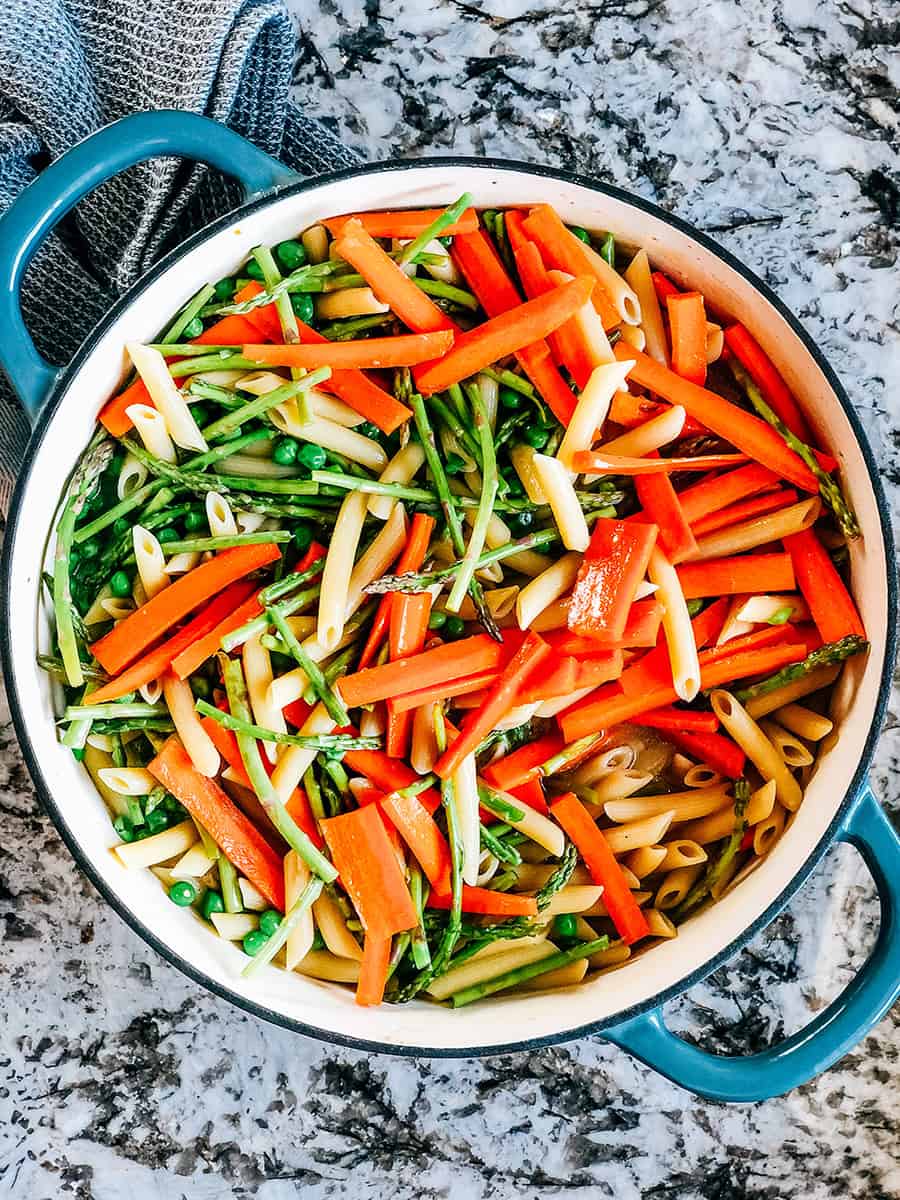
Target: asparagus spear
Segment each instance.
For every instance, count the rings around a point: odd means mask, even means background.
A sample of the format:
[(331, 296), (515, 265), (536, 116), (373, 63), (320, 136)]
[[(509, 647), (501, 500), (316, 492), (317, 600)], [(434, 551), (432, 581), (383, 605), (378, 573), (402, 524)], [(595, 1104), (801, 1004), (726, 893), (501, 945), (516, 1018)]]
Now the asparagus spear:
[(411, 865), (408, 872), (409, 876), (409, 889), (417, 915), (417, 924), (411, 932), (411, 954), (414, 965), (420, 970), (428, 970), (431, 965), (431, 955), (423, 920), (425, 898), (422, 874), (416, 866)]
[(303, 747), (329, 753), (341, 753), (352, 750), (372, 750), (381, 748), (381, 737), (358, 737), (342, 734), (320, 734), (308, 735), (283, 733), (258, 726), (246, 718), (223, 712), (206, 701), (198, 700), (196, 705), (197, 713), (210, 717), (223, 727), (247, 738)]
[(446, 602), (447, 610), (457, 613), (473, 581), (477, 563), (482, 552), (498, 489), (498, 476), (494, 443), (489, 420), (478, 388), (474, 388), (471, 393), (476, 431), (479, 437), (482, 466), (482, 488), (478, 507), (467, 546)]
[[(396, 591), (409, 592), (419, 592), (427, 590), (435, 583), (442, 582), (456, 573), (459, 563), (454, 563), (446, 567), (427, 572), (418, 573), (410, 572), (399, 575), (388, 575), (375, 580), (366, 589), (369, 594), (383, 594)], [(558, 529), (542, 530), (482, 553), (477, 561), (476, 569), (480, 569), (526, 550), (543, 549), (559, 539)]]
[(480, 824), (480, 835), (482, 847), (494, 855), (499, 861), (518, 866), (522, 861), (521, 855), (514, 847), (507, 844), (487, 827)]
[(503, 973), (490, 979), (461, 990), (450, 997), (452, 1007), (458, 1008), (495, 993), (518, 985), (536, 977), (597, 953), (608, 946), (609, 938), (604, 935), (591, 941), (581, 943), (568, 950), (561, 951), (539, 960)]
[(311, 878), (303, 889), (300, 895), (285, 915), (275, 932), (270, 936), (260, 950), (242, 970), (242, 977), (250, 978), (256, 974), (271, 961), (286, 942), (304, 914), (318, 898), (322, 891), (324, 884), (322, 878)]
[(429, 243), (440, 236), (443, 231), (459, 219), (465, 210), (473, 204), (473, 199), (470, 193), (463, 193), (454, 203), (447, 208), (428, 226), (402, 249), (397, 261), (400, 266), (410, 263)]
[(328, 713), (340, 728), (350, 724), (349, 715), (338, 693), (333, 690), (320, 667), (310, 657), (305, 651), (276, 605), (266, 607), (266, 612), (278, 631), (289, 652), (306, 675), (316, 696), (324, 705)]
[(673, 914), (673, 918), (676, 922), (682, 919), (703, 900), (737, 854), (747, 826), (745, 815), (750, 795), (750, 786), (746, 779), (738, 779), (734, 787), (734, 809), (735, 821), (733, 831), (717, 859), (709, 865), (705, 873), (694, 885)]
[(799, 662), (791, 664), (763, 680), (736, 691), (734, 696), (743, 703), (751, 699), (765, 695), (808, 674), (821, 667), (838, 664), (850, 657), (868, 650), (869, 643), (859, 635), (853, 634), (833, 643), (828, 643), (811, 652), (806, 658)]

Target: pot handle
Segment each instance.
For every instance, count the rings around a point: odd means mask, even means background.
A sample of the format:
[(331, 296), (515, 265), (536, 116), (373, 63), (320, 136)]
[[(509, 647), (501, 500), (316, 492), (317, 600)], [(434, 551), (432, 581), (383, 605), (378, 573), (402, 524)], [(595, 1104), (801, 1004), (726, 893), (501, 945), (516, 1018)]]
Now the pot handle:
[(707, 1098), (731, 1102), (755, 1102), (781, 1095), (804, 1083), (836, 1063), (880, 1021), (900, 993), (900, 839), (868, 785), (855, 800), (838, 830), (837, 840), (850, 843), (860, 851), (877, 886), (881, 909), (879, 937), (869, 959), (843, 992), (807, 1026), (772, 1048), (746, 1057), (719, 1057), (689, 1044), (666, 1027), (660, 1007), (603, 1031), (602, 1035), (682, 1087)]
[(173, 109), (134, 113), (102, 129), (77, 144), (48, 166), (24, 191), (0, 219), (0, 360), (31, 420), (37, 416), (59, 372), (37, 352), (22, 318), (20, 299), (22, 280), (30, 259), (49, 232), (87, 194), (114, 175), (154, 156), (177, 156), (204, 162), (238, 179), (248, 199), (297, 177), (286, 167), (225, 126), (200, 115)]

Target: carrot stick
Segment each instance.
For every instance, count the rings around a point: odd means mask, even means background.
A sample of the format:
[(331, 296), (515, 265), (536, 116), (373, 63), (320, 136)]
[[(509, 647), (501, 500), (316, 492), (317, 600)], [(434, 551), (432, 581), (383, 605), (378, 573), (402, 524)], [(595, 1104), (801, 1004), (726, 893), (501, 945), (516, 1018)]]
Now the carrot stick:
[(577, 278), (546, 295), (510, 310), (457, 337), (452, 347), (441, 360), (424, 366), (416, 375), (419, 388), (426, 396), (441, 391), (499, 360), (544, 338), (571, 316), (589, 299), (594, 287), (594, 280), (589, 277)]
[(560, 656), (552, 667), (542, 670), (522, 691), (517, 702), (525, 705), (555, 698), (591, 687), (595, 688), (612, 679), (617, 679), (622, 673), (622, 651), (607, 649), (596, 652), (593, 656), (580, 661), (572, 656)]
[[(416, 514), (410, 529), (407, 544), (398, 561), (395, 569), (397, 574), (420, 569), (434, 526), (434, 520), (422, 514)], [(358, 671), (366, 668), (373, 662), (384, 639), (388, 633), (394, 594), (388, 593), (383, 596), (371, 626), (369, 634), (358, 664)], [(427, 534), (423, 547), (420, 540)]]
[[(485, 888), (463, 885), (462, 892), (462, 911), (484, 915), (509, 917), (514, 916), (537, 916), (537, 901), (533, 897), (496, 891)], [(427, 907), (448, 911), (452, 905), (450, 895), (433, 890), (429, 895)]]
[(199, 639), (204, 639), (219, 623), (222, 617), (243, 601), (254, 590), (252, 583), (238, 582), (227, 588), (175, 635), (146, 654), (140, 660), (91, 694), (91, 703), (100, 703), (115, 699), (139, 688), (164, 673), (176, 656), (186, 651)]
[(301, 728), (312, 712), (312, 706), (301, 698), (283, 707), (282, 713), (286, 721), (297, 729)]
[(517, 800), (538, 812), (547, 815), (549, 811), (544, 793), (543, 784), (538, 776), (522, 784), (509, 792)]
[[(645, 395), (640, 395), (630, 392), (616, 391), (610, 404), (609, 419), (613, 422), (626, 428), (634, 428), (661, 414), (671, 407), (664, 402), (656, 401)], [(682, 438), (707, 432), (706, 427), (694, 418), (686, 415), (681, 434)]]
[(550, 807), (551, 813), (577, 848), (595, 882), (603, 887), (603, 900), (608, 913), (622, 939), (629, 945), (650, 933), (647, 921), (629, 889), (624, 875), (603, 834), (574, 793), (569, 792), (553, 802)]
[(783, 543), (790, 556), (799, 588), (806, 601), (815, 624), (824, 642), (830, 643), (852, 634), (865, 637), (865, 630), (854, 602), (828, 554), (813, 529), (808, 529), (783, 539)]
[(819, 485), (814, 475), (796, 454), (788, 448), (779, 434), (765, 422), (718, 395), (684, 379), (632, 346), (619, 343), (613, 349), (619, 361), (632, 360), (635, 364), (628, 377), (671, 403), (683, 406), (686, 411), (739, 450), (805, 491), (816, 492)]
[(401, 793), (387, 796), (380, 802), (382, 810), (393, 824), (416, 859), (429, 882), (439, 891), (448, 892), (450, 888), (451, 860), (449, 845), (427, 809), (416, 796), (406, 796)]
[(642, 725), (665, 732), (672, 731), (682, 731), (694, 733), (715, 733), (719, 723), (715, 714), (711, 712), (696, 712), (686, 709), (666, 706), (643, 714), (640, 721)]
[(260, 832), (216, 783), (198, 772), (177, 737), (172, 735), (147, 768), (207, 831), (226, 856), (279, 911), (284, 911), (284, 878), (282, 857), (271, 847)]
[(402, 695), (408, 692), (465, 677), (480, 671), (498, 668), (504, 656), (504, 648), (486, 634), (480, 634), (343, 677), (338, 685), (345, 704), (351, 708)]
[[(583, 390), (594, 368), (602, 363), (584, 336), (580, 313), (576, 313), (546, 338), (557, 363), (566, 367), (578, 388)], [(548, 272), (535, 243), (526, 241), (515, 253), (516, 266), (526, 295), (529, 299), (535, 299), (553, 290), (554, 286), (567, 282), (572, 277), (562, 272)]]
[[(432, 602), (431, 593), (394, 593), (390, 609), (389, 632), (390, 659), (395, 660), (416, 654), (422, 650), (427, 634)], [(396, 568), (398, 575), (408, 571), (418, 571), (422, 566), (435, 526), (435, 518), (418, 512), (413, 518), (407, 544)], [(387, 704), (387, 716), (385, 748), (390, 757), (404, 757), (407, 751), (412, 722), (412, 712), (408, 710), (397, 710), (394, 699), (388, 699)]]
[(210, 600), (231, 583), (280, 557), (278, 545), (262, 544), (236, 547), (222, 551), (212, 559), (198, 566), (174, 582), (116, 625), (110, 632), (91, 646), (91, 652), (108, 674), (115, 674), (133, 661), (150, 645), (169, 630), (176, 622), (203, 603)]
[(691, 526), (694, 536), (700, 536), (776, 510), (795, 503), (800, 499), (799, 494), (794, 488), (784, 488), (761, 494), (710, 513), (694, 522)]
[(741, 323), (735, 323), (725, 329), (724, 336), (726, 345), (748, 372), (769, 405), (785, 425), (803, 442), (812, 445), (812, 435), (804, 416), (792, 394), (774, 365), (758, 343)]
[(376, 806), (370, 805), (321, 821), (322, 830), (343, 887), (350, 897), (368, 933), (387, 939), (395, 933), (412, 928), (416, 922), (416, 913), (402, 872)]
[(697, 564), (687, 563), (676, 569), (686, 599), (747, 593), (794, 591), (795, 577), (790, 554), (770, 553), (737, 556), (705, 560)]
[(528, 236), (525, 232), (523, 226), (527, 213), (519, 209), (507, 209), (504, 213), (504, 223), (510, 248), (514, 256), (516, 252), (520, 247), (528, 242)]
[(644, 577), (657, 537), (657, 526), (649, 523), (627, 523), (616, 519), (600, 518), (595, 525), (575, 582), (567, 615), (567, 623), (570, 630), (581, 635), (618, 641), (622, 638), (637, 586)]
[(651, 278), (661, 306), (665, 312), (670, 297), (677, 296), (681, 294), (679, 289), (675, 285), (666, 275), (658, 271), (651, 272)]
[(546, 266), (565, 271), (576, 277), (590, 275), (596, 280), (597, 285), (591, 298), (606, 330), (621, 323), (621, 316), (606, 292), (603, 278), (598, 272), (583, 243), (566, 228), (556, 212), (550, 205), (543, 204), (531, 209), (521, 227), (529, 238), (536, 243)]
[(389, 973), (392, 944), (392, 938), (377, 936), (367, 931), (364, 936), (362, 957), (355, 995), (355, 1003), (360, 1006), (376, 1006), (381, 1004)]
[(481, 708), (468, 714), (461, 727), (460, 735), (440, 757), (434, 765), (434, 772), (441, 778), (447, 778), (455, 773), (464, 759), (473, 752), (485, 737), (514, 706), (532, 675), (551, 653), (550, 648), (537, 633), (529, 631), (520, 646), (491, 687)]
[(563, 750), (564, 740), (556, 733), (550, 733), (536, 739), (486, 766), (482, 772), (484, 779), (494, 787), (500, 790), (510, 792), (515, 788), (526, 784), (531, 780), (540, 778), (539, 766)]
[(702, 471), (734, 466), (745, 462), (747, 457), (743, 453), (686, 457), (650, 457), (642, 458), (607, 454), (600, 448), (592, 451), (578, 451), (572, 455), (573, 468), (577, 472), (636, 476), (661, 474), (676, 471)]
[[(486, 234), (480, 230), (475, 233), (455, 237), (451, 255), (490, 319), (521, 305), (521, 298)], [(516, 352), (517, 361), (550, 409), (562, 424), (567, 424), (575, 410), (576, 398), (553, 361), (547, 341), (541, 338)]]
[(706, 348), (706, 316), (703, 296), (698, 292), (687, 292), (671, 296), (667, 300), (672, 350), (672, 367), (676, 374), (700, 386), (705, 384), (707, 371)]
[(584, 658), (589, 658), (613, 650), (631, 648), (651, 648), (656, 645), (663, 611), (660, 603), (651, 597), (632, 603), (622, 637), (618, 640), (579, 635), (565, 630), (552, 631), (543, 636), (558, 653)]
[[(412, 769), (400, 761), (389, 757), (381, 751), (373, 750), (347, 751), (343, 758), (345, 766), (366, 778), (383, 793), (393, 793), (420, 781), (420, 777)], [(434, 813), (441, 804), (440, 796), (436, 789), (430, 788), (418, 794), (418, 799), (430, 814)]]
[[(340, 237), (349, 221), (359, 222), (372, 238), (414, 239), (428, 228), (446, 210), (434, 208), (430, 209), (354, 213), (328, 218), (322, 222), (334, 237)], [(461, 214), (460, 218), (444, 229), (442, 236), (450, 236), (474, 232), (478, 227), (478, 215), (474, 208), (468, 208)]]
[(227, 346), (240, 345), (246, 342), (256, 340), (260, 331), (258, 325), (250, 321), (245, 315), (231, 314), (220, 319), (208, 328), (196, 338), (192, 340), (194, 344)]
[(690, 732), (684, 729), (669, 729), (664, 736), (681, 751), (730, 779), (737, 779), (743, 774), (746, 758), (745, 752), (728, 737), (718, 733)]
[(756, 493), (771, 491), (779, 486), (780, 480), (774, 472), (755, 462), (738, 469), (707, 477), (679, 493), (679, 501), (686, 518), (691, 525), (702, 518)]
[(668, 475), (664, 474), (647, 475), (635, 478), (636, 493), (644, 514), (644, 518), (659, 527), (659, 539), (670, 561), (677, 563), (698, 553), (696, 540), (686, 519), (677, 494)]
[(400, 713), (442, 700), (465, 697), (491, 686), (496, 680), (499, 672), (493, 668), (449, 682), (436, 684), (409, 692), (394, 698), (388, 702)]
[(444, 355), (454, 343), (453, 330), (442, 330), (436, 332), (313, 344), (293, 343), (286, 345), (245, 344), (241, 352), (248, 358), (265, 365), (311, 369), (327, 366), (339, 369), (371, 369), (413, 365), (433, 360)]
[[(247, 320), (253, 325), (266, 341), (279, 342), (283, 339), (283, 334), (275, 303), (271, 303), (257, 308), (245, 314)], [(254, 298), (265, 290), (262, 284), (255, 280), (248, 280), (246, 284), (234, 294), (233, 303), (242, 303)]]

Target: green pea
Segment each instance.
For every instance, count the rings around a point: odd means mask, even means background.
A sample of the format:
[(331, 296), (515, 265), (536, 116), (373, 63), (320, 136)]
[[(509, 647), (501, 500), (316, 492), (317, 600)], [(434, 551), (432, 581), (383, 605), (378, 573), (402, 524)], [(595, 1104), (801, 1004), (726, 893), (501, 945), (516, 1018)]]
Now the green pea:
[(170, 900), (180, 907), (186, 907), (192, 904), (196, 900), (197, 894), (197, 889), (195, 885), (187, 880), (179, 880), (171, 885), (168, 892)]
[(278, 244), (275, 249), (275, 255), (283, 267), (289, 271), (305, 265), (307, 257), (306, 252), (301, 242), (295, 239), (291, 239)]
[(212, 913), (220, 913), (225, 911), (224, 902), (220, 892), (209, 888), (205, 894), (201, 903), (201, 912), (204, 918), (209, 921)]
[(304, 522), (296, 524), (293, 534), (293, 542), (297, 549), (302, 552), (308, 549), (314, 539), (314, 531), (312, 526)]
[(194, 532), (207, 527), (208, 522), (205, 513), (198, 510), (199, 511), (192, 511), (185, 515), (184, 520), (184, 524), (186, 531)]
[(532, 511), (528, 510), (524, 510), (513, 514), (508, 517), (507, 523), (512, 531), (520, 536), (525, 534), (532, 528), (534, 521), (534, 515)]
[(446, 636), (452, 640), (456, 640), (464, 634), (465, 630), (465, 623), (458, 615), (449, 615), (447, 618), (443, 628)]
[(525, 496), (525, 491), (520, 479), (514, 469), (510, 469), (502, 473), (508, 489), (509, 496), (513, 498)]
[(355, 427), (355, 431), (363, 436), (376, 440), (380, 438), (381, 434), (381, 430), (374, 423), (366, 421)]
[(575, 914), (558, 914), (554, 920), (554, 936), (561, 941), (571, 941), (577, 939), (577, 920)]
[(296, 317), (303, 323), (308, 325), (312, 323), (314, 316), (314, 303), (311, 295), (307, 293), (291, 293), (291, 306)]
[(281, 923), (282, 918), (280, 913), (276, 910), (272, 909), (267, 909), (259, 916), (259, 931), (264, 934), (267, 938), (273, 934), (277, 930)]
[(192, 319), (185, 327), (182, 332), (181, 337), (185, 340), (190, 340), (200, 336), (203, 332), (203, 320), (198, 316)]
[(159, 807), (146, 815), (146, 825), (150, 833), (158, 833), (168, 828), (170, 822), (169, 815)]
[(586, 244), (590, 244), (591, 240), (590, 235), (587, 230), (581, 227), (569, 227), (569, 230), (573, 235)]
[(543, 449), (546, 445), (549, 438), (549, 431), (541, 426), (534, 426), (527, 429), (524, 434), (525, 441), (529, 445), (537, 450)]
[(255, 259), (250, 259), (245, 266), (246, 273), (249, 278), (258, 282), (264, 282), (264, 274), (262, 269)]
[(161, 545), (180, 540), (180, 533), (174, 527), (165, 527), (158, 531), (156, 535), (158, 541)]
[(326, 451), (322, 447), (312, 443), (306, 443), (301, 447), (297, 453), (297, 460), (311, 470), (320, 470), (326, 465), (327, 459)]
[(126, 572), (119, 570), (114, 573), (110, 580), (109, 586), (114, 597), (123, 598), (130, 596), (132, 591), (132, 581), (130, 577)]
[(258, 929), (249, 932), (245, 935), (242, 941), (243, 950), (249, 957), (255, 957), (262, 949), (268, 940), (268, 936)]
[(520, 392), (510, 388), (505, 387), (501, 387), (499, 391), (499, 403), (505, 408), (512, 410), (517, 410), (521, 408), (525, 399)]
[(125, 842), (132, 842), (134, 839), (134, 833), (131, 821), (125, 815), (119, 815), (113, 821), (113, 826), (118, 836)]
[(285, 466), (293, 465), (297, 458), (299, 446), (297, 440), (291, 437), (280, 437), (275, 440), (272, 452), (272, 460), (277, 464)]
[(461, 456), (453, 452), (449, 454), (445, 463), (445, 471), (447, 475), (455, 475), (460, 473), (465, 467), (465, 463)]
[(192, 694), (199, 699), (209, 700), (212, 694), (212, 685), (208, 679), (202, 676), (191, 676), (190, 683)]
[(704, 602), (701, 598), (694, 598), (687, 601), (687, 606), (688, 614), (692, 617), (696, 615), (702, 610)]
[(121, 517), (116, 519), (113, 525), (113, 534), (117, 537), (121, 537), (130, 531), (131, 527), (131, 524), (126, 517)]
[(99, 543), (96, 539), (92, 539), (80, 544), (80, 551), (82, 559), (87, 560), (93, 560), (100, 552), (100, 547)]
[(428, 623), (428, 627), (433, 630), (439, 630), (445, 626), (448, 618), (448, 614), (441, 610), (435, 610), (430, 613)]
[(234, 277), (227, 277), (219, 280), (215, 285), (214, 290), (214, 298), (220, 302), (226, 301), (232, 297), (236, 289), (236, 283)]

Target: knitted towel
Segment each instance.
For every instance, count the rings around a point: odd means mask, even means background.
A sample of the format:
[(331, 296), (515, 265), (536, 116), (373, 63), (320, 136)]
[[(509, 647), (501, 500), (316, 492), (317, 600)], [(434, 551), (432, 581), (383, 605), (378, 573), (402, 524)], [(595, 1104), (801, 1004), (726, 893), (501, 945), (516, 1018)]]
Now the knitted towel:
[[(357, 158), (318, 123), (303, 117), (288, 101), (295, 42), (290, 18), (279, 0), (89, 0), (7, 0), (0, 28), (0, 210), (6, 208), (46, 163), (95, 130), (131, 112), (167, 108), (196, 111), (225, 123), (300, 173), (310, 175), (356, 163)], [(51, 363), (65, 363), (111, 304), (154, 260), (189, 233), (235, 206), (241, 194), (235, 183), (207, 168), (169, 159), (153, 159), (112, 180), (82, 202), (58, 234), (48, 239), (28, 270), (22, 308), (38, 349)], [(0, 514), (5, 512), (28, 435), (28, 424), (5, 377), (0, 371)]]

